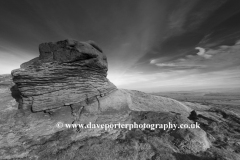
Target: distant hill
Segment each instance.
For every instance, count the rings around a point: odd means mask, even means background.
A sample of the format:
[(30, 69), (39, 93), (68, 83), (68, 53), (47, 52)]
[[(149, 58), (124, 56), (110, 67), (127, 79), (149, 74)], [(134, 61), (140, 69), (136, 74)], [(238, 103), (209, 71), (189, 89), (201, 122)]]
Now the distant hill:
[(0, 75), (0, 87), (7, 87), (11, 85), (13, 85), (12, 78), (13, 77), (9, 74), (2, 74), (4, 75)]

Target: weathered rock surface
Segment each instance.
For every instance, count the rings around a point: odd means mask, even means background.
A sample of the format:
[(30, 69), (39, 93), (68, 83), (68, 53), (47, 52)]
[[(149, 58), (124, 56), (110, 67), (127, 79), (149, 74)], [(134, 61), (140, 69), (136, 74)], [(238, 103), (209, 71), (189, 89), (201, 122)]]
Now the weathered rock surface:
[[(178, 159), (173, 155), (178, 153), (185, 154), (197, 154), (198, 152), (207, 150), (211, 145), (204, 131), (200, 129), (178, 129), (174, 130), (170, 129), (164, 130), (159, 128), (154, 130), (147, 129), (143, 130), (139, 128), (130, 130), (126, 129), (121, 129), (105, 130), (100, 128), (90, 129), (79, 129), (75, 128), (69, 129), (65, 127), (59, 128), (55, 125), (59, 122), (70, 124), (72, 123), (89, 124), (90, 121), (93, 124), (108, 124), (112, 123), (131, 124), (135, 122), (138, 124), (166, 124), (170, 123), (179, 124), (191, 124), (192, 122), (178, 112), (169, 112), (165, 110), (172, 105), (168, 105), (166, 101), (171, 101), (171, 99), (153, 96), (148, 109), (140, 110), (140, 106), (133, 103), (133, 98), (140, 92), (132, 93), (135, 91), (122, 90), (118, 90), (100, 99), (100, 106), (97, 101), (89, 105), (84, 106), (81, 112), (76, 116), (71, 113), (76, 112), (82, 107), (80, 106), (63, 107), (51, 113), (38, 112), (34, 113), (21, 109), (17, 109), (17, 106), (1, 106), (0, 129), (0, 159), (54, 159), (96, 159), (97, 156), (100, 159), (147, 159), (157, 157), (161, 157), (161, 159)], [(162, 106), (152, 108), (153, 104), (157, 104), (163, 101), (167, 107), (165, 108)], [(146, 105), (148, 105), (147, 100), (142, 97), (136, 97), (146, 101)], [(180, 107), (182, 104), (176, 101), (176, 104)], [(181, 113), (185, 114), (186, 110), (183, 109)]]
[(116, 89), (116, 87), (106, 78), (108, 69), (106, 57), (100, 48), (93, 42), (80, 42), (72, 40), (66, 40), (53, 43), (46, 43), (40, 44), (39, 48), (40, 56), (21, 65), (22, 68), (12, 71), (13, 80), (16, 84), (21, 93), (22, 99), (22, 107), (25, 108), (31, 107), (33, 112), (57, 108), (66, 105), (77, 103), (93, 97), (103, 96)]
[[(48, 43), (40, 45), (40, 56), (22, 65), (20, 69), (12, 71), (13, 80), (16, 85), (1, 94), (0, 104), (0, 159), (63, 159), (61, 160), (70, 159), (99, 159), (103, 160), (122, 159), (132, 159), (136, 160), (141, 159), (177, 159), (181, 156), (185, 159), (193, 158), (198, 158), (211, 147), (211, 143), (205, 131), (199, 128), (173, 129), (164, 130), (160, 128), (154, 130), (137, 128), (130, 130), (126, 128), (117, 128), (110, 130), (106, 130), (103, 128), (66, 128), (65, 125), (61, 128), (58, 127), (59, 122), (66, 124), (107, 124), (133, 124), (134, 122), (138, 124), (191, 124), (194, 122), (187, 118), (192, 110), (192, 109), (182, 103), (172, 99), (163, 97), (150, 95), (142, 92), (117, 89), (106, 77), (107, 71), (107, 60), (102, 51), (94, 42), (81, 42), (64, 40), (56, 43)], [(17, 101), (20, 107), (17, 107)]]

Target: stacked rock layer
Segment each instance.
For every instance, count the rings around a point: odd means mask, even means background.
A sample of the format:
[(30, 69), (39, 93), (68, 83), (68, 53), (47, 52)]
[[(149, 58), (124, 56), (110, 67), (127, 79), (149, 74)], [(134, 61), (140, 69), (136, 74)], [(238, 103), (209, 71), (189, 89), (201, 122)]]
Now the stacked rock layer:
[(73, 40), (65, 40), (54, 43), (44, 43), (39, 45), (40, 56), (22, 64), (20, 69), (12, 71), (13, 80), (21, 93), (22, 99), (21, 108), (31, 108), (33, 112), (58, 108), (65, 105), (69, 105), (96, 98), (104, 96), (117, 88), (106, 78), (108, 69), (107, 58), (99, 47), (93, 41), (85, 42), (80, 42)]

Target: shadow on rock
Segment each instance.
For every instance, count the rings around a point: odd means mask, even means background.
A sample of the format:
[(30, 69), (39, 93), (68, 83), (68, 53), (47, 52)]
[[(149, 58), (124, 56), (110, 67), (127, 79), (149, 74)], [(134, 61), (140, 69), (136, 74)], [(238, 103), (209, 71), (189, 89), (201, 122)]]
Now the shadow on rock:
[(22, 105), (21, 106), (22, 102), (21, 94), (17, 86), (15, 85), (10, 88), (12, 97), (19, 103), (18, 108), (20, 109)]
[(216, 160), (216, 158), (201, 157), (190, 154), (175, 153), (172, 154), (175, 156), (176, 160)]

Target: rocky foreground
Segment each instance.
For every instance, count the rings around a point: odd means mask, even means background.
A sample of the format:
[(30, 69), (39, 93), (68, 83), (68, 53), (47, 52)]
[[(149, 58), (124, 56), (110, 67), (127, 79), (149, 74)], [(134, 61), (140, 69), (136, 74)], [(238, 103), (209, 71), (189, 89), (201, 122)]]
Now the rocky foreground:
[[(232, 142), (225, 146), (219, 146), (218, 132), (223, 131), (223, 141), (228, 141), (227, 134), (240, 133), (239, 129), (240, 125), (240, 118), (233, 113), (217, 110), (208, 106), (201, 106), (191, 103), (182, 103), (173, 99), (150, 95), (142, 92), (119, 89), (106, 78), (108, 68), (107, 63), (107, 59), (101, 48), (91, 41), (87, 42), (80, 42), (72, 40), (66, 40), (53, 43), (44, 43), (39, 46), (40, 56), (32, 60), (21, 65), (20, 69), (12, 71), (12, 76), (6, 75), (0, 77), (0, 159), (51, 159), (106, 160), (120, 159), (138, 160), (157, 159), (165, 160), (226, 159), (240, 160), (240, 142)], [(73, 128), (75, 129), (59, 128), (55, 125), (59, 122), (65, 123), (86, 124), (90, 123), (100, 124), (119, 123), (126, 124), (135, 122), (139, 124), (147, 123), (156, 124), (167, 124), (170, 122), (176, 124), (191, 124), (195, 122), (200, 122), (202, 129), (178, 129), (174, 130), (170, 129), (166, 130), (161, 129), (151, 130), (134, 129), (130, 130), (126, 129), (115, 129), (111, 130), (97, 129), (85, 129)], [(234, 140), (239, 140), (240, 138), (236, 136)], [(200, 110), (195, 112), (192, 110)]]

